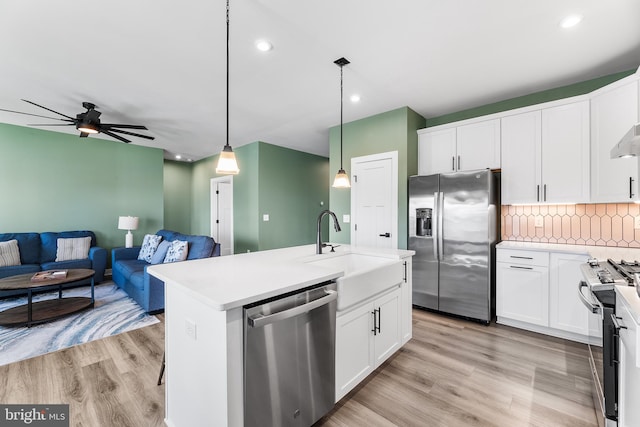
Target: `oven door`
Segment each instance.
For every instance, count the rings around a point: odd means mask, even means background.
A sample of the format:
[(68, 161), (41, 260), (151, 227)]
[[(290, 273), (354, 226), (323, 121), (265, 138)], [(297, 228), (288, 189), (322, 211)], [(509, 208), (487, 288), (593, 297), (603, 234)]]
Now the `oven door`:
[(606, 420), (606, 414), (604, 394), (604, 383), (603, 337), (603, 305), (594, 295), (586, 282), (582, 281), (578, 284), (578, 297), (589, 311), (588, 320), (589, 342), (588, 340), (589, 362), (593, 380), (592, 387), (592, 395), (597, 417), (599, 427), (604, 427)]

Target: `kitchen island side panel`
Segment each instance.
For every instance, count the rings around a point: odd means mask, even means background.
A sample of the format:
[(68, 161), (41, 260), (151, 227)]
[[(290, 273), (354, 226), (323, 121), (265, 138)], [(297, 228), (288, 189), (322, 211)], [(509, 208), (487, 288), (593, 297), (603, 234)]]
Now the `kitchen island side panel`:
[(226, 311), (213, 310), (207, 305), (175, 283), (166, 282), (165, 329), (166, 372), (165, 381), (166, 416), (165, 421), (168, 427), (187, 427), (201, 425), (232, 426), (243, 426), (242, 307)]

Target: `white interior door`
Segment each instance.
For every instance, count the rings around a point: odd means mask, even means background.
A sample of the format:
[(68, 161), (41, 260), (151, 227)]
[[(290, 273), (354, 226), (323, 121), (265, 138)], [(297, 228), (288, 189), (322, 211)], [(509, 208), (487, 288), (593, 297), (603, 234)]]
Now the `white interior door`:
[(230, 255), (234, 253), (233, 242), (233, 176), (211, 179), (211, 235), (217, 243), (221, 244), (221, 255)]
[(351, 169), (353, 174), (351, 196), (351, 214), (352, 218), (351, 237), (351, 243), (355, 246), (362, 246), (397, 249), (397, 239), (398, 227), (397, 218), (398, 214), (397, 175), (397, 151), (354, 158), (351, 161)]

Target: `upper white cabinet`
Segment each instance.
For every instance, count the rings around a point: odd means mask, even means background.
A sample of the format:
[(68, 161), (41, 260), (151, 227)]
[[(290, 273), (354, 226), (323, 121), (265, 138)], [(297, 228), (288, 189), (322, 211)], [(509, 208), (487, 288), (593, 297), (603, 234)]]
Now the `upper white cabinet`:
[(426, 175), (449, 172), (455, 171), (456, 141), (456, 127), (424, 133), (419, 135), (419, 144), (418, 148), (419, 154), (419, 158), (418, 167), (420, 175)]
[(425, 131), (419, 134), (419, 175), (492, 168), (490, 169), (500, 168), (500, 119), (472, 123), (449, 128)]
[(580, 101), (504, 117), (502, 119), (502, 204), (525, 203), (572, 203), (589, 202), (589, 101)]
[(638, 159), (632, 158), (610, 159), (610, 152), (613, 147), (632, 126), (638, 122), (639, 98), (638, 81), (631, 82), (611, 88), (607, 87), (595, 94), (591, 99), (591, 201), (595, 203), (608, 202), (628, 202), (640, 200), (638, 189)]

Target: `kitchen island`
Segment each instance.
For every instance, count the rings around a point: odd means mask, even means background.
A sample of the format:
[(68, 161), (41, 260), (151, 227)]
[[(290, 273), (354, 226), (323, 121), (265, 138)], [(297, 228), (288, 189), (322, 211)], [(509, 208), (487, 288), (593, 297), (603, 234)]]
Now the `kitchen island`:
[[(411, 337), (411, 298), (410, 263), (413, 252), (404, 250), (379, 250), (339, 246), (336, 253), (315, 254), (315, 245), (303, 246), (148, 267), (149, 273), (165, 282), (165, 337), (167, 374), (165, 384), (166, 407), (165, 422), (170, 427), (178, 427), (200, 425), (243, 426), (243, 306), (338, 278), (338, 298), (340, 298), (340, 278), (361, 274), (350, 271), (345, 274), (346, 266), (326, 260), (352, 254), (381, 258), (402, 263), (404, 277), (399, 278), (395, 285), (400, 307), (398, 317), (398, 344), (392, 347), (394, 352)], [(388, 290), (364, 297), (363, 305)], [(353, 304), (346, 312), (361, 305)]]

